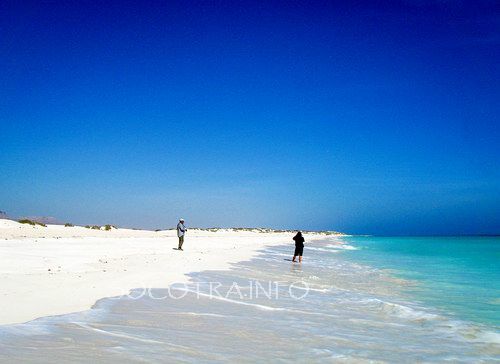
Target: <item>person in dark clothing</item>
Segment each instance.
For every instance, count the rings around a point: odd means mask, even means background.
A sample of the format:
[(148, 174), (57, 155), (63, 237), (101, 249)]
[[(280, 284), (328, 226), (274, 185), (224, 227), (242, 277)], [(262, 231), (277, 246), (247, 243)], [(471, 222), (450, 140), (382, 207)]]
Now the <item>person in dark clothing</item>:
[(295, 242), (295, 250), (294, 255), (292, 260), (294, 263), (297, 255), (299, 259), (300, 264), (302, 262), (302, 258), (304, 245), (305, 240), (300, 231), (298, 231), (296, 235), (292, 238)]

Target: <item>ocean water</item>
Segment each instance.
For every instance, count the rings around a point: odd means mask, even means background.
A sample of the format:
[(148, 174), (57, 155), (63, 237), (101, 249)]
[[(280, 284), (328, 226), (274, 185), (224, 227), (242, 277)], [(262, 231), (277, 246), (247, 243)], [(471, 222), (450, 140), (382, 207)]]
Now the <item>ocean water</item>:
[[(335, 237), (306, 244), (303, 264), (289, 262), (293, 245), (265, 249), (253, 260), (236, 264), (228, 271), (207, 271), (191, 274), (188, 285), (176, 284), (168, 288), (133, 290), (129, 296), (101, 299), (90, 311), (40, 319), (25, 324), (0, 326), (0, 362), (175, 362), (238, 362), (275, 361), (321, 362), (500, 362), (500, 335), (498, 327), (498, 267), (493, 262), (498, 250), (497, 240), (473, 240), (475, 254), (467, 254), (471, 249), (465, 240), (422, 240), (418, 238), (387, 238), (345, 237), (341, 246)], [(479, 249), (484, 249), (487, 257), (473, 263), (480, 256)]]
[(395, 276), (414, 281), (417, 284), (406, 291), (411, 295), (427, 305), (440, 308), (456, 318), (469, 320), (500, 327), (500, 237), (347, 237), (343, 239), (349, 244), (357, 246), (357, 250), (347, 251), (344, 256), (354, 261), (384, 269), (390, 270)]

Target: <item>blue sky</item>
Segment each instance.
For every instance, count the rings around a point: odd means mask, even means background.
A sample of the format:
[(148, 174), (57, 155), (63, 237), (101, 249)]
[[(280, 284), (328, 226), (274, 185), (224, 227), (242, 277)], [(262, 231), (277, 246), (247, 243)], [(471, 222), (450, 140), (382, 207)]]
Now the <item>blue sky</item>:
[(381, 234), (488, 234), (500, 232), (499, 112), (500, 6), (495, 1), (478, 1), (324, 2), (184, 2), (69, 2), (6, 2), (0, 4), (0, 208), (12, 215), (54, 216), (64, 221), (153, 228), (171, 227), (181, 215), (189, 226), (266, 226), (280, 228), (333, 229), (354, 233)]

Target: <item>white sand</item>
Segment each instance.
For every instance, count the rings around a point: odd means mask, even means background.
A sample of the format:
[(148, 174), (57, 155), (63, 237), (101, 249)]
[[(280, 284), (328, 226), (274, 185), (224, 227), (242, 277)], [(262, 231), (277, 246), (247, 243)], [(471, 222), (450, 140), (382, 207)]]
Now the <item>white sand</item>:
[[(186, 282), (186, 273), (210, 269), (228, 269), (232, 263), (249, 259), (265, 246), (281, 244), (290, 244), (292, 254), (293, 245), (291, 233), (268, 233), (245, 231), (220, 230), (216, 232), (189, 229), (184, 244), (185, 251), (172, 250), (178, 245), (175, 230), (157, 232), (142, 230), (120, 229), (109, 231), (92, 230), (82, 227), (68, 227), (53, 225), (45, 227), (22, 224), (9, 220), (0, 220), (0, 324), (22, 323), (39, 317), (69, 313), (89, 309), (98, 299), (126, 294), (133, 288), (155, 288), (166, 287), (175, 282)], [(306, 235), (307, 241), (324, 237), (320, 235)]]

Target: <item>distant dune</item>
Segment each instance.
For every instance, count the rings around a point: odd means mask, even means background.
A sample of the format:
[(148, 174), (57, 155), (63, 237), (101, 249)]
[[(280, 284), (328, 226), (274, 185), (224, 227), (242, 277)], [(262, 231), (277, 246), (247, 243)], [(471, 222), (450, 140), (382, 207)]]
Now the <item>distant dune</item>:
[(65, 222), (63, 222), (57, 218), (48, 216), (49, 217), (41, 216), (25, 216), (19, 219), (26, 219), (43, 224), (58, 225), (64, 225)]

